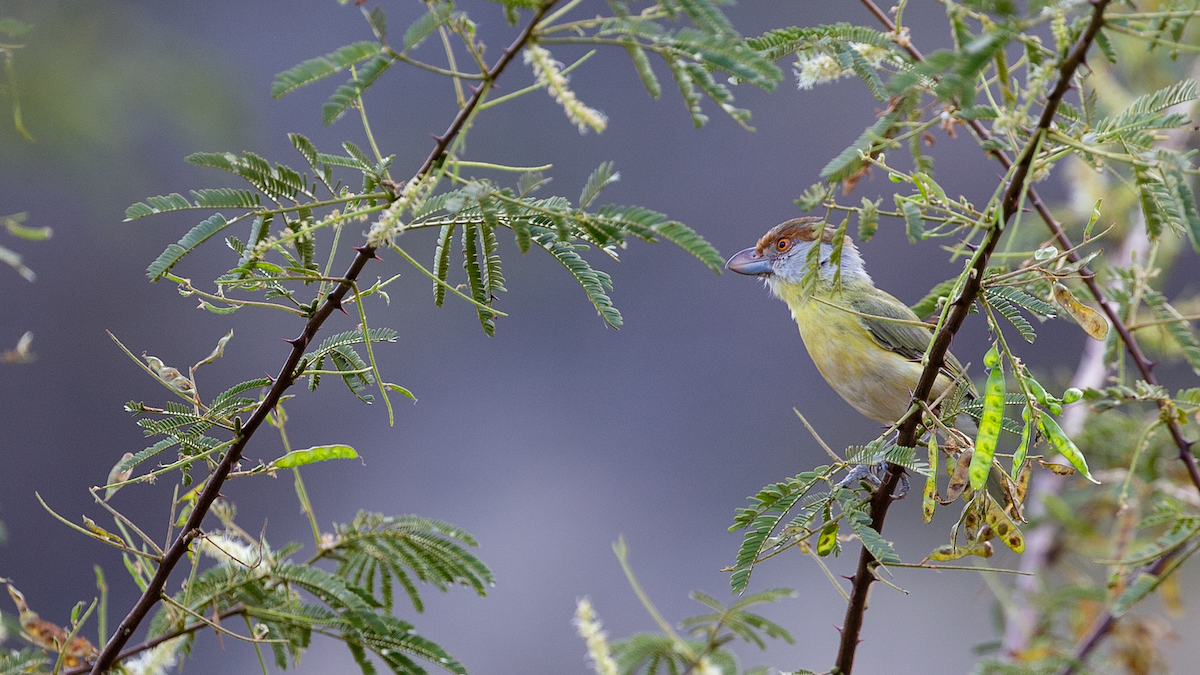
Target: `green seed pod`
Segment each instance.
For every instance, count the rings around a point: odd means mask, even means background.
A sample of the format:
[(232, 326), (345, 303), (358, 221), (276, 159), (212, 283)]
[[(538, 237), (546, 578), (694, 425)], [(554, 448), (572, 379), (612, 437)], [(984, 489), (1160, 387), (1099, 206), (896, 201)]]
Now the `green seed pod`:
[(970, 486), (978, 490), (984, 485), (991, 467), (998, 441), (1003, 419), (1006, 383), (1002, 365), (997, 357), (996, 363), (989, 374), (985, 388), (983, 408), (976, 439), (974, 453), (969, 469)]
[(1082, 453), (1070, 438), (1066, 435), (1055, 421), (1048, 415), (1039, 416), (1038, 425), (1054, 449), (1061, 454), (1086, 478), (1093, 483), (1100, 484), (1091, 475), (1084, 457)]
[(985, 367), (991, 369), (996, 367), (1000, 362), (999, 352), (994, 344), (986, 353), (983, 360)]
[(1042, 405), (1046, 405), (1049, 399), (1049, 395), (1039, 382), (1035, 379), (1031, 377), (1024, 377), (1023, 381), (1030, 393), (1032, 393), (1036, 401)]
[(1022, 411), (1022, 416), (1024, 423), (1020, 443), (1014, 455), (1012, 467), (1010, 475), (1016, 480), (1023, 467), (1032, 435), (1032, 430), (1036, 422), (1031, 418), (1032, 410), (1032, 406), (1026, 405)]
[(1064, 391), (1062, 398), (1062, 403), (1067, 404), (1073, 403), (1081, 399), (1084, 393), (1080, 389), (1072, 387)]

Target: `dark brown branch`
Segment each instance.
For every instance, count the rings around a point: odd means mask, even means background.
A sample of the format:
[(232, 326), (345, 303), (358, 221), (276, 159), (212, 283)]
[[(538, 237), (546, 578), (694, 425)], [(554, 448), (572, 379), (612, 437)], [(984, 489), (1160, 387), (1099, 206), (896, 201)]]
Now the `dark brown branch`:
[[(163, 643), (185, 635), (195, 632), (212, 625), (212, 623), (199, 621), (174, 631), (170, 632), (145, 641), (122, 651), (115, 660), (120, 661), (143, 652), (154, 648)], [(218, 622), (247, 612), (247, 608), (242, 605), (238, 605), (217, 615)], [(60, 671), (60, 675), (83, 675), (92, 669), (92, 664), (85, 665)]]
[[(1129, 328), (1108, 301), (1093, 272), (1086, 266), (1078, 271), (1085, 285), (1120, 337), (1128, 353), (1146, 382), (1155, 386), (1159, 384), (1152, 370), (1152, 363), (1145, 356)], [(1072, 263), (1077, 263), (1081, 259), (1063, 227), (1053, 216), (1035, 188), (1030, 185), (1027, 195), (1028, 202), (1033, 206), (1063, 249), (1069, 251), (1067, 258)], [(1172, 416), (1164, 415), (1172, 437), (1179, 450), (1179, 458), (1184, 463), (1193, 484), (1200, 492), (1200, 467), (1190, 449), (1193, 442), (1185, 440), (1177, 420)], [(860, 0), (888, 31), (895, 32), (896, 26), (884, 12), (871, 0)], [(980, 120), (974, 119), (968, 121), (969, 126), (980, 141), (990, 140), (992, 136)], [(1002, 150), (994, 149), (987, 152), (993, 156), (1007, 169), (1011, 168), (1012, 160)], [(906, 42), (901, 46), (917, 61), (925, 61), (922, 53), (910, 43)], [(1161, 410), (1165, 409), (1168, 403), (1161, 400), (1156, 402)]]
[[(120, 651), (148, 613), (159, 600), (168, 578), (200, 531), (200, 526), (234, 465), (240, 460), (246, 444), (269, 414), (274, 410), (284, 392), (295, 382), (298, 366), (305, 350), (331, 313), (337, 309), (369, 260), (375, 258), (376, 248), (369, 246), (356, 247), (357, 254), (338, 285), (325, 299), (315, 314), (309, 319), (300, 335), (287, 341), (291, 346), (291, 352), (267, 394), (243, 427), (236, 440), (209, 479), (179, 535), (166, 552), (143, 594), (121, 623), (99, 655), (91, 670), (96, 675), (106, 673), (117, 659)], [(431, 170), (470, 117), (486, 91), (531, 37), (537, 24), (558, 0), (549, 0), (535, 12), (532, 19), (489, 71), (485, 83), (477, 88), (442, 135), (436, 138), (435, 147), (415, 175), (415, 179), (421, 178)]]
[[(1110, 0), (1095, 0), (1091, 19), (1088, 26), (1061, 65), (1056, 86), (1048, 96), (1036, 129), (1014, 168), (1001, 202), (1001, 218), (987, 233), (976, 254), (961, 293), (953, 303), (947, 321), (934, 335), (927, 362), (913, 394), (913, 400), (927, 401), (942, 367), (951, 342), (959, 329), (979, 291), (987, 264), (1007, 223), (1017, 211), (1040, 136), (1048, 130), (1063, 97), (1067, 92), (1076, 71), (1083, 62), (1089, 47), (1103, 25), (1103, 13)], [(843, 626), (836, 665), (842, 675), (851, 675), (870, 586), (874, 578), (870, 571), (876, 560), (865, 547), (861, 551)], [(873, 529), (880, 532), (903, 468), (890, 465), (887, 477), (871, 499), (870, 508)], [(910, 448), (916, 445), (919, 415), (910, 414), (900, 427), (897, 444)], [(868, 0), (863, 0), (869, 6), (874, 5)]]
[[(1088, 634), (1075, 649), (1072, 662), (1062, 669), (1058, 675), (1073, 675), (1093, 650), (1111, 630), (1116, 620), (1110, 610), (1097, 618)], [(1178, 549), (1175, 549), (1165, 554), (1138, 573), (1156, 576), (1163, 572)], [(1136, 574), (1131, 578), (1137, 578)]]
[[(1126, 349), (1145, 381), (1152, 385), (1158, 385), (1151, 363), (1140, 349), (1140, 345), (1114, 307), (1107, 299), (1092, 270), (1083, 266), (1079, 271), (1085, 285), (1120, 337)], [(1067, 236), (1061, 223), (1053, 216), (1035, 188), (1030, 186), (1026, 196), (1062, 248), (1068, 252), (1068, 261), (1078, 263), (1081, 257), (1074, 251), (1075, 246)], [(1070, 675), (1110, 631), (1116, 618), (1109, 611), (1097, 620), (1089, 634), (1075, 649), (1075, 663), (1063, 670), (1061, 675)], [(1192, 442), (1186, 440), (1174, 415), (1163, 415), (1193, 485), (1200, 491), (1200, 468), (1191, 450)], [(872, 0), (861, 0), (867, 8), (889, 31), (896, 31), (895, 25)], [(980, 142), (989, 140), (992, 136), (980, 120), (969, 120), (968, 124)], [(992, 155), (1008, 170), (1013, 162), (1002, 150), (989, 150), (988, 154)], [(1154, 574), (1166, 566), (1171, 554), (1166, 554), (1151, 565), (1147, 573)], [(916, 61), (924, 61), (923, 54), (909, 43), (902, 45)], [(1169, 402), (1160, 399), (1157, 403), (1160, 410), (1165, 412)]]

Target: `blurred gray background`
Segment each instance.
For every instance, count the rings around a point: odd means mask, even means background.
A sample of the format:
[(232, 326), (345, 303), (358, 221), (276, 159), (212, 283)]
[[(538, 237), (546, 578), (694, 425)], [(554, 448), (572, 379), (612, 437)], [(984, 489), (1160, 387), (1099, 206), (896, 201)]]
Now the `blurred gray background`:
[[(417, 405), (398, 400), (394, 428), (381, 405), (362, 406), (336, 381), (288, 405), (295, 447), (343, 441), (357, 448), (364, 462), (331, 462), (304, 470), (321, 526), (350, 520), (358, 508), (443, 518), (475, 534), (499, 584), (483, 599), (464, 589), (427, 593), (425, 614), (399, 613), (478, 674), (588, 672), (583, 648), (570, 622), (577, 597), (590, 596), (612, 638), (653, 628), (612, 555), (611, 543), (624, 534), (640, 581), (672, 622), (702, 609), (686, 596), (694, 588), (729, 600), (727, 573), (741, 538), (726, 531), (735, 510), (762, 486), (822, 463), (823, 455), (791, 411), (798, 407), (835, 449), (870, 440), (879, 431), (831, 392), (808, 359), (786, 309), (749, 278), (715, 275), (671, 244), (631, 244), (618, 263), (591, 257), (615, 278), (613, 299), (627, 321), (619, 332), (606, 328), (571, 278), (546, 254), (519, 255), (510, 237), (501, 237), (507, 281), (496, 338), (484, 337), (472, 308), (454, 298), (434, 309), (428, 280), (391, 254), (368, 268), (368, 278), (403, 273), (371, 320), (399, 330), (399, 343), (377, 348), (384, 374), (416, 393)], [(34, 23), (16, 63), (27, 126), (38, 143), (18, 140), (7, 117), (0, 125), (0, 214), (28, 211), (31, 225), (54, 227), (54, 239), (42, 244), (11, 242), (40, 276), (33, 285), (0, 268), (0, 344), (7, 348), (27, 329), (35, 333), (36, 363), (0, 370), (0, 422), (4, 447), (0, 483), (0, 517), (8, 531), (0, 566), (45, 617), (63, 623), (73, 602), (95, 596), (92, 564), (103, 565), (112, 586), (110, 626), (137, 598), (115, 551), (64, 530), (36, 504), (35, 489), (62, 515), (103, 519), (87, 493), (123, 453), (148, 444), (121, 405), (128, 400), (160, 401), (164, 391), (124, 357), (104, 333), (110, 329), (131, 348), (182, 366), (202, 358), (226, 330), (236, 331), (223, 360), (200, 371), (199, 386), (208, 393), (279, 367), (300, 324), (287, 316), (244, 311), (225, 317), (199, 311), (169, 283), (147, 284), (142, 269), (199, 219), (194, 213), (121, 223), (125, 206), (151, 195), (236, 184), (227, 176), (182, 162), (191, 151), (251, 150), (271, 160), (300, 165), (285, 133), (299, 131), (330, 152), (346, 139), (367, 145), (353, 115), (325, 129), (318, 110), (342, 76), (273, 102), (267, 92), (275, 72), (371, 35), (358, 10), (331, 2), (64, 2), (0, 2), (0, 13)], [(469, 137), (468, 159), (526, 165), (554, 163), (549, 189), (575, 198), (592, 168), (613, 159), (622, 177), (601, 202), (644, 205), (694, 226), (727, 256), (752, 243), (771, 225), (799, 214), (792, 202), (827, 162), (873, 121), (877, 104), (855, 79), (800, 93), (790, 77), (771, 95), (746, 86), (735, 90), (758, 132), (748, 134), (706, 101), (709, 126), (695, 130), (664, 67), (662, 100), (647, 96), (623, 51), (602, 51), (571, 75), (578, 97), (609, 115), (608, 132), (581, 136), (543, 91), (484, 114)], [(964, 672), (976, 661), (971, 647), (993, 638), (991, 596), (976, 574), (908, 570), (894, 578), (910, 595), (875, 587), (858, 664), (863, 673)], [(816, 566), (797, 553), (772, 559), (755, 573), (750, 589), (792, 586), (801, 594), (764, 611), (795, 634), (797, 645), (774, 644), (768, 653), (742, 649), (743, 663), (824, 670), (833, 660), (844, 605)], [(396, 67), (369, 93), (365, 101), (383, 154), (396, 154), (394, 175), (410, 175), (454, 113), (453, 91), (437, 76)], [(910, 303), (957, 270), (932, 243), (910, 248), (898, 223), (886, 221), (862, 252), (878, 284)], [(312, 542), (288, 477), (232, 482), (224, 491), (250, 532), (264, 527), (271, 543)], [(857, 3), (747, 1), (728, 10), (741, 33), (835, 21), (872, 22)], [(936, 169), (947, 191), (985, 202), (999, 176), (969, 139), (938, 136)], [(885, 533), (906, 560), (918, 560), (948, 537), (948, 517), (921, 526), (919, 498), (894, 507)], [(202, 634), (190, 672), (257, 671), (251, 648)], [(152, 532), (162, 532), (172, 480), (125, 490), (113, 500)], [(922, 49), (944, 45), (942, 7), (918, 2), (905, 14)], [(304, 674), (355, 670), (342, 645), (318, 639), (299, 667)], [(229, 267), (231, 254), (217, 241), (175, 269), (201, 283)], [(464, 3), (496, 54), (513, 34), (494, 3)], [(1061, 321), (1043, 326), (1039, 343), (1075, 350), (1084, 337)], [(954, 344), (963, 361), (978, 361), (987, 337), (973, 320)], [(416, 2), (382, 2), (397, 34), (421, 11)], [(247, 449), (251, 459), (269, 459), (282, 453), (277, 436), (265, 429)], [(529, 84), (533, 75), (517, 61), (500, 82), (501, 94)], [(429, 261), (434, 232), (407, 235), (400, 244)], [(861, 183), (854, 198), (891, 192), (879, 176)], [(858, 552), (852, 545), (833, 566), (849, 575)], [(327, 331), (350, 330), (358, 321), (335, 315)], [(588, 2), (575, 16), (605, 11), (601, 2)], [(584, 50), (554, 49), (569, 64)], [(1173, 657), (1196, 657), (1195, 640)]]

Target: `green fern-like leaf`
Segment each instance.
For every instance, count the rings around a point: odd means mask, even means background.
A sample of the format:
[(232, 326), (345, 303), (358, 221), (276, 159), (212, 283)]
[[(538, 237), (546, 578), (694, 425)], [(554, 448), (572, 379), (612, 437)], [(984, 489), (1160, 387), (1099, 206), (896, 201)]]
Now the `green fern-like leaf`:
[(860, 53), (854, 47), (847, 43), (839, 43), (836, 50), (836, 57), (842, 67), (850, 69), (858, 76), (875, 99), (881, 102), (886, 101), (887, 97), (883, 91), (884, 86), (874, 68), (870, 66)]
[(151, 281), (157, 281), (186, 255), (207, 240), (248, 215), (244, 213), (228, 221), (219, 213), (210, 217), (194, 227), (176, 243), (170, 245), (148, 266), (146, 273)]
[(731, 22), (712, 0), (675, 0), (680, 8), (684, 11), (696, 26), (702, 30), (713, 35), (729, 37), (737, 35)]
[(1186, 121), (1186, 116), (1177, 114), (1167, 115), (1161, 114), (1170, 107), (1196, 99), (1198, 95), (1197, 85), (1194, 80), (1185, 79), (1152, 93), (1138, 97), (1118, 115), (1098, 120), (1092, 133), (1099, 138), (1125, 137), (1128, 132), (1160, 128), (1175, 128)]
[(1057, 316), (1057, 310), (1055, 306), (1028, 293), (1018, 288), (1009, 286), (985, 287), (984, 292), (989, 300), (996, 297), (1000, 297), (1027, 310), (1038, 317), (1053, 318)]
[(1172, 193), (1157, 172), (1135, 166), (1134, 173), (1141, 205), (1146, 224), (1147, 231), (1152, 240), (1157, 240), (1168, 226), (1183, 232), (1185, 219), (1184, 208), (1179, 202), (1176, 195)]
[(1032, 326), (1015, 305), (1005, 298), (998, 295), (988, 296), (985, 292), (983, 301), (1000, 314), (1017, 329), (1018, 333), (1028, 342), (1033, 343), (1037, 335)]
[(128, 459), (120, 463), (117, 470), (122, 472), (128, 471), (143, 462), (154, 457), (179, 443), (179, 440), (175, 438), (166, 438), (159, 441), (137, 453)]
[[(472, 297), (477, 303), (490, 306), (490, 298), (484, 280), (480, 262), (478, 236), (478, 228), (476, 223), (469, 221), (464, 224), (462, 240), (463, 252), (463, 267), (467, 274), (468, 282)], [(477, 307), (479, 319), (485, 333), (489, 336), (495, 336), (495, 325), (494, 316), (482, 310)]]
[(672, 242), (698, 259), (714, 272), (720, 274), (724, 266), (724, 259), (715, 247), (689, 227), (676, 221), (671, 221), (653, 228), (656, 234)]
[(831, 182), (838, 182), (844, 180), (859, 171), (863, 165), (862, 154), (870, 154), (873, 148), (892, 132), (899, 117), (898, 112), (889, 112), (879, 117), (877, 121), (857, 138), (852, 145), (841, 152), (826, 165), (820, 172), (821, 177)]
[(271, 96), (277, 99), (300, 88), (341, 71), (355, 64), (378, 55), (383, 47), (378, 42), (364, 41), (342, 47), (324, 56), (307, 60), (288, 70), (276, 75), (271, 88)]
[(451, 224), (441, 226), (434, 258), (433, 273), (442, 283), (434, 283), (434, 290), (435, 306), (441, 307), (445, 298), (446, 289), (445, 285), (448, 272), (450, 252), (452, 245), (455, 226)]
[(380, 580), (380, 603), (391, 609), (390, 580), (394, 578), (403, 586), (415, 609), (422, 612), (423, 604), (414, 580), (431, 584), (443, 591), (454, 585), (468, 586), (482, 596), (494, 582), (493, 573), (477, 558), (465, 550), (464, 546), (477, 546), (477, 542), (466, 532), (445, 522), (414, 516), (387, 517), (380, 514), (361, 511), (350, 524), (336, 526), (337, 537), (332, 548), (325, 555), (338, 558), (338, 574), (352, 584), (370, 587), (377, 575)]
[(746, 41), (749, 46), (763, 54), (765, 58), (775, 61), (801, 50), (811, 49), (819, 42), (824, 41), (835, 44), (844, 44), (852, 42), (888, 49), (892, 47), (892, 40), (882, 33), (869, 27), (857, 26), (846, 23), (808, 27), (792, 27), (772, 30), (759, 37), (749, 38)]
[(613, 162), (602, 162), (590, 175), (579, 199), (579, 208), (584, 209), (591, 205), (603, 189), (619, 180), (620, 174), (613, 170)]
[(403, 36), (403, 50), (408, 51), (418, 46), (423, 40), (434, 32), (450, 18), (453, 10), (452, 2), (438, 2), (431, 5), (428, 11), (410, 25)]
[(258, 195), (250, 191), (226, 188), (219, 188), (215, 189), (203, 189), (190, 191), (197, 208), (235, 208), (254, 209), (261, 205)]
[(339, 87), (322, 107), (322, 121), (327, 126), (339, 119), (361, 94), (377, 80), (379, 76), (396, 61), (392, 56), (385, 54), (379, 54), (366, 61), (358, 70), (355, 77)]
[(657, 99), (661, 96), (661, 85), (654, 72), (646, 52), (634, 40), (627, 40), (624, 45), (630, 56), (633, 64), (643, 84), (652, 98)]
[(0, 650), (0, 675), (24, 675), (28, 673), (44, 672), (44, 666), (53, 661), (48, 658), (47, 653), (39, 649), (27, 648), (19, 650)]
[(369, 404), (373, 402), (373, 395), (364, 393), (374, 385), (375, 378), (369, 369), (368, 365), (357, 352), (351, 346), (339, 346), (329, 351), (328, 357), (337, 370), (342, 373), (343, 380), (354, 395), (364, 402)]
[(1162, 326), (1179, 345), (1184, 358), (1195, 374), (1200, 375), (1200, 342), (1192, 328), (1189, 320), (1185, 319), (1167, 300), (1165, 296), (1157, 291), (1147, 290), (1144, 295), (1145, 303), (1151, 307), (1158, 318), (1165, 321)]
[(682, 29), (676, 33), (674, 37), (667, 42), (684, 54), (698, 56), (707, 68), (726, 72), (741, 80), (755, 85), (767, 91), (773, 91), (775, 87), (783, 78), (782, 72), (769, 60), (750, 47), (743, 41), (731, 42), (726, 39), (702, 32), (689, 29)]
[(737, 555), (731, 580), (731, 585), (734, 593), (741, 593), (747, 586), (755, 563), (764, 549), (771, 534), (796, 503), (811, 491), (827, 467), (818, 467), (817, 471), (805, 472), (781, 482), (766, 486), (755, 496), (750, 498), (751, 507), (738, 509), (731, 530), (747, 529)]
[(850, 522), (850, 528), (858, 537), (859, 542), (863, 542), (863, 548), (869, 551), (872, 556), (883, 565), (892, 565), (901, 561), (900, 557), (892, 547), (892, 543), (880, 536), (871, 525), (871, 517), (853, 500), (853, 493), (847, 490), (841, 490), (839, 499), (843, 511), (846, 515), (846, 520)]
[(709, 119), (707, 115), (703, 113), (700, 104), (702, 97), (684, 60), (680, 58), (672, 58), (666, 61), (676, 82), (696, 128), (703, 127)]
[(606, 323), (614, 329), (619, 329), (623, 322), (621, 315), (613, 305), (606, 292), (612, 289), (611, 277), (602, 271), (596, 270), (576, 252), (576, 246), (558, 240), (553, 230), (538, 226), (530, 226), (531, 240), (556, 258), (572, 275), (583, 288), (588, 298)]
[[(305, 359), (313, 360), (332, 351), (338, 347), (364, 343), (364, 333), (360, 330), (349, 331), (332, 335), (324, 339), (317, 349), (304, 355)], [(394, 342), (398, 334), (395, 330), (387, 327), (378, 327), (369, 330), (366, 337), (373, 343), (384, 342)]]
[(145, 203), (136, 203), (127, 208), (125, 216), (125, 222), (146, 216), (164, 212), (197, 208), (181, 195), (177, 193), (147, 198)]

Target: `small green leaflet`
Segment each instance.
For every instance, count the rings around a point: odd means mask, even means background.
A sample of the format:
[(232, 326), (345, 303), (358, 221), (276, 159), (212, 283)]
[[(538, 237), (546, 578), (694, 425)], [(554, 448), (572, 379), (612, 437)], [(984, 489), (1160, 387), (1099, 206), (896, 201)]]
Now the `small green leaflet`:
[(299, 450), (294, 450), (275, 460), (268, 466), (269, 470), (284, 468), (291, 468), (333, 459), (346, 459), (359, 457), (355, 450), (349, 446), (343, 445), (323, 445)]

